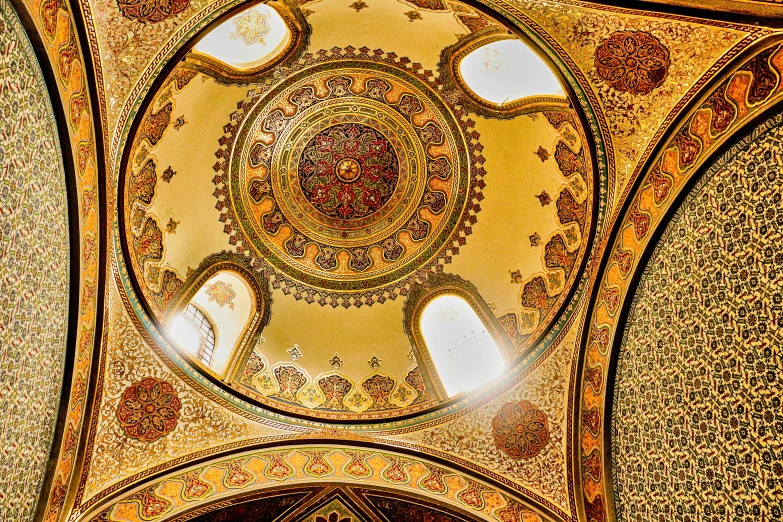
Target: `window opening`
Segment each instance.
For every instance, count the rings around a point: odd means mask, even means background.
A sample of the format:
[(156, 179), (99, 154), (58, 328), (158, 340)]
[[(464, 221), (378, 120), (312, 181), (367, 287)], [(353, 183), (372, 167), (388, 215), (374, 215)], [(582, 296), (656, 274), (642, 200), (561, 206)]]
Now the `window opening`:
[(199, 344), (195, 354), (198, 360), (208, 366), (210, 365), (215, 347), (215, 337), (214, 330), (208, 318), (194, 305), (189, 303), (182, 315), (188, 319), (197, 330), (199, 337)]
[(428, 303), (424, 309), (420, 321), (421, 333), (442, 384), (449, 397), (464, 391), (469, 391), (480, 387), (502, 374), (505, 364), (502, 354), (484, 324), (470, 305), (463, 299), (455, 295), (440, 295)]

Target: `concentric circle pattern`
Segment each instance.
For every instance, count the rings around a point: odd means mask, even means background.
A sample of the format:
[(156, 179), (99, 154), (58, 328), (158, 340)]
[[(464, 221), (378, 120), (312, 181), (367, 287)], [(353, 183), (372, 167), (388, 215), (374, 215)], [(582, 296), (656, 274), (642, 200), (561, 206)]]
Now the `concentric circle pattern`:
[(443, 101), (433, 80), (407, 68), (403, 62), (379, 56), (348, 57), (340, 55), (299, 65), (284, 80), (249, 97), (244, 104), (245, 114), (231, 130), (227, 175), (228, 197), (220, 201), (229, 208), (230, 223), (238, 244), (272, 267), (278, 283), (319, 302), (365, 304), (396, 296), (418, 269), (431, 269), (457, 253), (476, 218), (483, 172), (478, 135), (462, 112)]

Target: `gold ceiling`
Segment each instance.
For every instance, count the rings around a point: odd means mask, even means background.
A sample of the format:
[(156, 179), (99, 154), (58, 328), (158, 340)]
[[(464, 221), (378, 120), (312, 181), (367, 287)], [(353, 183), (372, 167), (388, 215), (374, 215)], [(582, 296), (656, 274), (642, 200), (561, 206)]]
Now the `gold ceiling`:
[[(42, 65), (63, 146), (74, 232), (70, 255), (76, 260), (63, 392), (52, 452), (35, 518), (49, 522), (214, 520), (252, 515), (288, 521), (398, 520), (434, 516), (447, 520), (603, 522), (628, 518), (615, 504), (636, 494), (614, 488), (610, 436), (615, 365), (636, 284), (662, 231), (692, 184), (725, 149), (775, 109), (783, 94), (781, 36), (769, 2), (720, 2), (715, 7), (743, 14), (733, 23), (724, 14), (662, 5), (650, 12), (569, 0), (487, 0), (469, 5), (445, 0), (274, 1), (266, 4), (281, 20), (246, 13), (255, 3), (232, 0), (83, 0), (76, 2), (1, 0), (3, 8), (16, 10)], [(465, 297), (503, 357), (503, 374), (476, 389), (447, 396), (418, 325), (423, 305), (440, 291)], [(546, 93), (495, 106), (477, 94), (459, 71), (464, 56), (493, 42), (522, 41), (560, 82), (563, 94)], [(172, 321), (189, 307), (214, 320), (213, 353), (232, 335), (237, 349), (219, 367), (180, 346)], [(243, 70), (208, 54), (205, 34), (227, 27), (226, 45), (268, 47), (271, 52)], [(33, 519), (33, 500), (13, 506), (18, 520)], [(42, 363), (36, 351), (20, 355), (30, 366)], [(20, 438), (26, 424), (20, 423), (2, 438)], [(483, 64), (490, 73), (501, 68), (488, 53)]]

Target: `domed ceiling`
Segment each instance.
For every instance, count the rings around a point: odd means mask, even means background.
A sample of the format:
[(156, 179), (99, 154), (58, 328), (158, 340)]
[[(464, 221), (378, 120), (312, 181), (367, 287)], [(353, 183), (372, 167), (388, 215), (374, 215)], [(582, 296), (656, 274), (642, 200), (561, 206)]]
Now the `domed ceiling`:
[[(549, 329), (568, 297), (589, 244), (595, 195), (592, 159), (580, 121), (551, 71), (537, 55), (496, 21), (458, 2), (436, 7), (391, 1), (368, 6), (324, 0), (298, 8), (274, 3), (233, 13), (233, 17), (211, 28), (149, 97), (125, 154), (122, 188), (124, 249), (136, 283), (149, 311), (178, 341), (170, 323), (191, 301), (216, 329), (215, 354), (226, 329), (235, 330), (238, 349), (223, 365), (205, 364), (186, 349), (183, 353), (197, 368), (252, 400), (293, 413), (329, 419), (384, 418), (416, 412), (450, 399), (434, 375), (433, 363), (416, 337), (415, 299), (442, 286), (473, 297), (472, 303), (509, 367)], [(542, 87), (508, 103), (495, 104), (471, 89), (503, 82), (503, 59), (492, 43), (515, 41), (557, 89)], [(220, 46), (257, 45), (259, 60), (231, 65), (220, 59)], [(276, 19), (287, 23), (288, 33), (273, 41)], [(478, 49), (473, 72), (461, 60)], [(224, 278), (232, 272), (242, 274), (246, 284)], [(224, 32), (224, 44), (212, 42)]]

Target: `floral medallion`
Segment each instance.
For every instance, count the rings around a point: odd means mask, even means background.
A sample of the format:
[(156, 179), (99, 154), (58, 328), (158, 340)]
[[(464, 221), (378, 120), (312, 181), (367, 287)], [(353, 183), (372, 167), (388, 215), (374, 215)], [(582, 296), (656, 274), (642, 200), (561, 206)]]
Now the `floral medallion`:
[(117, 411), (117, 416), (123, 430), (128, 437), (146, 442), (152, 442), (169, 433), (176, 425), (181, 407), (181, 403), (172, 385), (165, 381), (151, 377), (147, 377), (138, 382), (131, 385), (123, 393)]
[(218, 152), (216, 196), (233, 243), (257, 259), (256, 264), (269, 272), (271, 284), (287, 288), (295, 297), (325, 305), (361, 305), (396, 297), (418, 272), (449, 261), (469, 235), (480, 207), (484, 171), (479, 137), (463, 110), (444, 103), (431, 76), (424, 76), (397, 56), (346, 50), (343, 55), (334, 50), (300, 61), (291, 72), (251, 94), (240, 107), (245, 117), (233, 117), (223, 141), (229, 147)]
[(598, 75), (612, 87), (618, 90), (639, 95), (646, 95), (663, 83), (667, 76), (670, 63), (669, 51), (656, 36), (646, 32), (625, 31), (615, 33), (600, 43), (596, 50), (595, 61)]
[(397, 155), (390, 142), (375, 129), (361, 124), (351, 123), (330, 127), (315, 136), (305, 148), (299, 163), (299, 180), (305, 197), (317, 210), (330, 217), (338, 219), (356, 219), (365, 217), (375, 212), (388, 201), (395, 189), (399, 175)]
[(187, 9), (190, 5), (190, 0), (118, 0), (118, 6), (123, 15), (128, 18), (149, 23), (160, 22), (173, 17)]
[(550, 439), (546, 414), (528, 401), (523, 400), (516, 403), (505, 403), (493, 420), (493, 435), (496, 446), (510, 457), (515, 459), (530, 458), (535, 457), (546, 446)]

